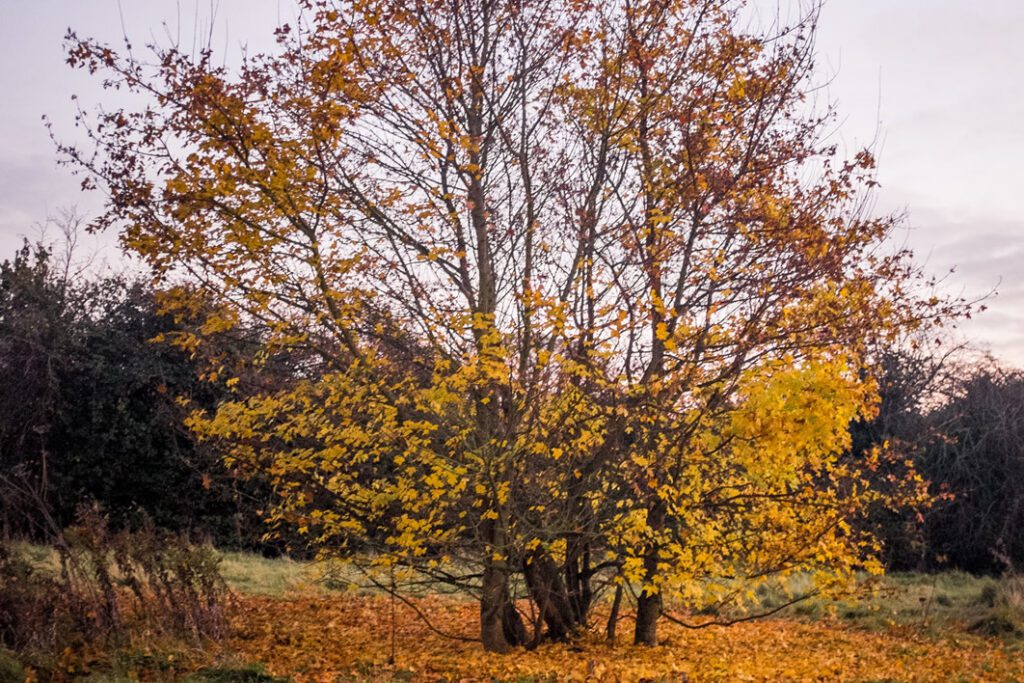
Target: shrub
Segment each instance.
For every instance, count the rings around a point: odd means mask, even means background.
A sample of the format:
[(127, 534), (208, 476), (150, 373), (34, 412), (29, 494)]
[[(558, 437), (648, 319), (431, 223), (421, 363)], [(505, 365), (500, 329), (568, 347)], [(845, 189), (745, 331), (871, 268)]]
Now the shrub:
[(0, 645), (26, 655), (29, 661), (51, 663), (57, 659), (65, 672), (102, 656), (96, 654), (125, 646), (134, 640), (158, 638), (196, 643), (223, 635), (230, 597), (211, 547), (191, 544), (185, 536), (157, 529), (148, 523), (137, 531), (110, 533), (106, 518), (95, 510), (81, 510), (76, 525), (67, 529), (56, 542), (60, 568), (46, 572), (0, 543)]
[(25, 679), (25, 671), (13, 652), (0, 647), (0, 683), (22, 683)]

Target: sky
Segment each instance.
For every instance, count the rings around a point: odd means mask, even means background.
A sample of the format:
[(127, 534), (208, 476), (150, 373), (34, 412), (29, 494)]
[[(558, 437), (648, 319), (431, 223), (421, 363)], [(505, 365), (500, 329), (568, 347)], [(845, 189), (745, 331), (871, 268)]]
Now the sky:
[[(927, 271), (939, 277), (946, 292), (973, 298), (988, 295), (986, 311), (959, 325), (959, 334), (1008, 364), (1024, 366), (1024, 109), (1024, 2), (1016, 0), (829, 0), (822, 13), (818, 36), (819, 79), (841, 114), (834, 138), (848, 152), (875, 143), (879, 164), (876, 212), (907, 212), (904, 240)], [(116, 44), (125, 31), (136, 44), (176, 36), (184, 46), (196, 32), (212, 31), (214, 48), (236, 56), (244, 44), (255, 50), (270, 48), (272, 27), (295, 17), (288, 0), (0, 0), (0, 231), (0, 259), (8, 257), (25, 236), (35, 239), (46, 220), (73, 206), (85, 217), (96, 214), (101, 197), (79, 192), (79, 180), (57, 165), (54, 145), (40, 117), (49, 116), (60, 139), (75, 140), (73, 93), (85, 104), (111, 103), (94, 78), (65, 66), (61, 40), (68, 28)], [(119, 258), (112, 235), (84, 239), (82, 247), (109, 261)], [(752, 0), (770, 13), (777, 0)]]

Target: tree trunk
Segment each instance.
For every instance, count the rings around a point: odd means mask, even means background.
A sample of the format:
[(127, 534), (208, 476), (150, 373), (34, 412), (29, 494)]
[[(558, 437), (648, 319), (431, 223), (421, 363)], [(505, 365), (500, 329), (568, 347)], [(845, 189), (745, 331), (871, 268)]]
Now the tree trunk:
[(482, 581), (482, 590), (480, 602), (481, 614), (481, 640), (485, 651), (503, 653), (509, 651), (511, 645), (506, 635), (505, 624), (505, 609), (507, 601), (507, 578), (504, 572), (499, 569), (494, 561), (486, 561)]
[[(657, 646), (657, 623), (661, 615), (662, 605), (662, 600), (660, 592), (653, 592), (646, 587), (641, 592), (638, 598), (634, 637), (634, 644), (638, 645)], [(645, 552), (644, 559), (644, 582), (647, 587), (656, 578), (659, 555), (659, 547), (657, 536), (663, 525), (666, 511), (663, 502), (658, 501), (649, 508), (647, 522), (649, 528), (653, 536)]]
[(660, 617), (662, 604), (660, 593), (650, 593), (644, 589), (638, 598), (637, 613), (634, 636), (634, 644), (638, 645), (657, 646), (657, 622)]
[(616, 636), (616, 630), (623, 594), (623, 587), (620, 583), (616, 588), (613, 602), (609, 616), (606, 629), (606, 639), (609, 644), (614, 644)]
[(589, 543), (574, 543), (569, 546), (564, 573), (567, 593), (573, 610), (575, 623), (581, 626), (586, 624), (593, 597), (590, 581), (591, 576)]
[[(523, 568), (525, 578), (533, 600), (537, 605), (547, 630), (547, 637), (554, 640), (566, 640), (575, 632), (579, 623), (565, 584), (557, 566), (548, 554), (541, 549), (537, 549), (530, 555)], [(539, 632), (534, 637), (534, 642), (539, 642)]]
[(485, 553), (480, 602), (481, 632), (481, 641), (486, 652), (506, 653), (514, 646), (523, 644), (526, 640), (524, 627), (520, 617), (511, 600), (508, 587), (508, 570), (505, 558), (495, 559), (496, 554), (500, 556), (503, 544), (503, 536), (495, 520), (484, 520), (481, 525), (485, 542)]
[(511, 646), (525, 645), (527, 641), (527, 633), (520, 614), (513, 603), (508, 597), (508, 593), (506, 588), (506, 593), (505, 606), (503, 612), (503, 629), (507, 643)]

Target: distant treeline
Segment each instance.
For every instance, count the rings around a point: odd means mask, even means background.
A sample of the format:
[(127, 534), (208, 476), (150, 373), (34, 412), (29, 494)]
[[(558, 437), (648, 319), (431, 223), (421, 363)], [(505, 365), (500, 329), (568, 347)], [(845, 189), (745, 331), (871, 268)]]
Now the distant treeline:
[[(86, 276), (74, 271), (70, 258), (57, 258), (51, 248), (27, 243), (0, 267), (0, 532), (5, 537), (45, 541), (73, 521), (80, 506), (101, 508), (115, 525), (132, 527), (148, 519), (162, 528), (198, 534), (223, 547), (303, 554), (305, 550), (287, 529), (268, 530), (259, 519), (270, 488), (258, 479), (237, 476), (212, 447), (198, 444), (183, 423), (191, 409), (211, 408), (240, 389), (220, 380), (218, 369), (229, 363), (236, 379), (259, 347), (260, 325), (239, 326), (220, 343), (219, 357), (200, 356), (183, 341), (204, 317), (199, 309), (193, 321), (161, 314), (159, 295), (145, 279), (122, 275)], [(876, 419), (851, 425), (853, 459), (882, 444), (901, 453), (929, 483), (935, 499), (930, 508), (914, 512), (877, 510), (871, 520), (885, 541), (886, 564), (893, 570), (957, 568), (975, 572), (996, 572), (1024, 566), (1024, 374), (984, 359), (964, 360), (967, 354), (941, 354), (907, 344), (905, 348), (879, 351), (877, 361), (881, 400)], [(283, 384), (317, 371), (305, 358), (285, 356), (261, 360), (260, 389), (276, 379)]]

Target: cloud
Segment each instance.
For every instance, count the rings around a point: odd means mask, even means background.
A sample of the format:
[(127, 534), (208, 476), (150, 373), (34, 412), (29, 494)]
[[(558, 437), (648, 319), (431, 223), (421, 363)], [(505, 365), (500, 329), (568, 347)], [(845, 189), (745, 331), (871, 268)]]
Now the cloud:
[(926, 271), (941, 278), (941, 292), (973, 299), (994, 292), (983, 301), (986, 310), (958, 325), (961, 332), (974, 342), (987, 347), (998, 357), (1009, 363), (1024, 367), (1024, 220), (1012, 221), (995, 219), (941, 220), (933, 212), (920, 212), (933, 217), (924, 222), (913, 221), (918, 226), (910, 231), (908, 242)]

